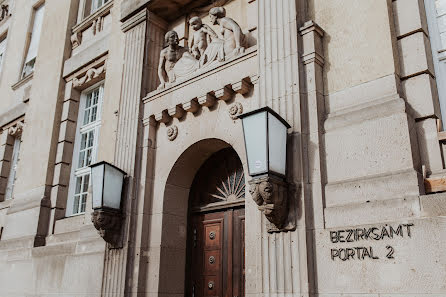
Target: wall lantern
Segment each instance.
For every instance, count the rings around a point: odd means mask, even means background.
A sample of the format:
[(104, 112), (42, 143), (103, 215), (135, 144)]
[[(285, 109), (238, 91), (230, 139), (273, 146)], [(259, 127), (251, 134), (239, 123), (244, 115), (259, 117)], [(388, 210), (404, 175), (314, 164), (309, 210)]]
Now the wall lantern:
[(103, 161), (90, 165), (91, 170), (92, 190), (92, 204), (93, 210), (92, 217), (92, 221), (95, 227), (106, 242), (110, 243), (112, 247), (119, 247), (121, 239), (121, 229), (123, 217), (121, 206), (121, 201), (125, 172), (115, 166)]
[(257, 204), (259, 209), (264, 213), (269, 222), (268, 227), (268, 232), (276, 232), (294, 230), (295, 224), (287, 220), (289, 211), (288, 200), (288, 184), (286, 180), (287, 131), (290, 126), (281, 116), (268, 107), (264, 107), (238, 116), (242, 121), (249, 174), (253, 179), (249, 181), (250, 187), (250, 193), (252, 197)]

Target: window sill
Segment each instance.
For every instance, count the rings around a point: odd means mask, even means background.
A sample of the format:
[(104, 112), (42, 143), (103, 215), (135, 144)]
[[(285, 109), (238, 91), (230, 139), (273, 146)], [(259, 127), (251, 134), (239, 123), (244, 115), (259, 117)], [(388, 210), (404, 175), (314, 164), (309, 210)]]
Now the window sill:
[(8, 208), (10, 208), (11, 204), (13, 199), (6, 199), (8, 200), (1, 201), (0, 204), (0, 210)]
[(16, 90), (31, 80), (32, 80), (34, 72), (33, 72), (29, 74), (23, 78), (13, 85), (11, 87), (14, 91)]
[(74, 215), (61, 219), (57, 220), (55, 223), (54, 234), (58, 234), (67, 233), (75, 231), (79, 231), (84, 224), (85, 216), (85, 213), (84, 213)]

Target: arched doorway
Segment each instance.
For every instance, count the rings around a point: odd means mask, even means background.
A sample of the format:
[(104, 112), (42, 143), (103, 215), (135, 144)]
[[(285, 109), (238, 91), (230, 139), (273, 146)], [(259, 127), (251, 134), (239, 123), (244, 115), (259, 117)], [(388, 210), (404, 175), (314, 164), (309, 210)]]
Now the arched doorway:
[(189, 199), (188, 238), (186, 273), (186, 296), (200, 297), (209, 296), (233, 296), (244, 297), (244, 268), (245, 258), (244, 253), (245, 247), (244, 243), (245, 217), (244, 207), (245, 203), (245, 179), (242, 164), (236, 152), (230, 146), (215, 153), (208, 158), (200, 168), (195, 176), (190, 192)]

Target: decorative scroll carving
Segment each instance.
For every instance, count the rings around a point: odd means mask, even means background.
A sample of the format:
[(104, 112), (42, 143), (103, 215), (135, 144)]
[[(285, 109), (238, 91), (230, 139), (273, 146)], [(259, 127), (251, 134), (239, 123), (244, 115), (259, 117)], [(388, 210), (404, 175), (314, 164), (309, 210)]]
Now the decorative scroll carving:
[(215, 64), (233, 58), (245, 52), (245, 37), (239, 25), (232, 18), (226, 17), (226, 10), (222, 7), (214, 7), (209, 12), (210, 18), (213, 25), (219, 25), (222, 36), (220, 38), (211, 27), (202, 23), (201, 17), (192, 17), (189, 22), (194, 31), (189, 44), (190, 52), (185, 48), (179, 45), (179, 40), (177, 32), (173, 31), (166, 32), (165, 41), (167, 47), (160, 52), (160, 60), (158, 69), (158, 73), (161, 83), (158, 89), (162, 89), (179, 80), (190, 76), (201, 68), (205, 68)]
[(70, 41), (71, 39), (72, 49), (73, 49), (79, 46), (81, 46), (80, 45), (82, 41), (82, 33), (83, 32), (79, 31), (77, 32), (76, 32), (72, 35)]
[(2, 21), (6, 18), (12, 15), (10, 14), (9, 13), (9, 6), (8, 4), (5, 4), (1, 5), (1, 8), (0, 21)]
[(103, 65), (95, 69), (96, 68), (92, 68), (88, 69), (86, 73), (83, 77), (79, 78), (74, 78), (73, 81), (73, 86), (74, 88), (78, 88), (89, 82), (94, 79), (99, 77), (102, 74), (106, 72), (106, 63), (103, 64)]
[(115, 247), (119, 247), (121, 239), (121, 232), (122, 218), (121, 214), (115, 211), (110, 210), (106, 209), (97, 209), (92, 213), (92, 217), (91, 219), (95, 228), (97, 229), (99, 234), (104, 240), (110, 244)]
[(279, 179), (268, 176), (264, 176), (259, 178), (254, 178), (253, 180), (249, 181), (250, 187), (249, 191), (259, 210), (262, 211), (269, 222), (268, 226), (268, 232), (272, 232), (289, 231), (295, 229), (295, 224), (292, 222), (287, 222), (289, 210), (288, 201), (289, 196), (287, 183)]
[(167, 136), (170, 141), (171, 141), (175, 140), (178, 134), (178, 127), (175, 125), (172, 126), (167, 129)]
[(235, 102), (237, 103), (232, 104), (229, 109), (229, 114), (231, 118), (231, 119), (235, 120), (237, 119), (239, 115), (243, 113), (243, 105), (239, 102)]
[(8, 128), (8, 134), (14, 137), (17, 137), (21, 135), (23, 131), (24, 123), (24, 121), (23, 120), (16, 122), (14, 125)]

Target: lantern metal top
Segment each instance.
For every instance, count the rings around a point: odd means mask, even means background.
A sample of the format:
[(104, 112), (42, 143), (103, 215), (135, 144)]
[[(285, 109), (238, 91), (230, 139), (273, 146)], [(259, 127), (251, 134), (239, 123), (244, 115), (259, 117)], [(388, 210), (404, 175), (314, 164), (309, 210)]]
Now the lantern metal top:
[(108, 162), (104, 161), (99, 161), (101, 162), (97, 162), (88, 166), (91, 168), (96, 167), (100, 165), (103, 165), (104, 164), (114, 168), (115, 169), (121, 172), (125, 176), (128, 174), (123, 170), (116, 166)]
[(288, 129), (291, 128), (291, 127), (288, 122), (284, 119), (276, 112), (274, 110), (267, 106), (248, 112), (244, 113), (238, 116), (239, 119), (242, 119), (248, 116), (259, 113), (265, 111), (266, 111), (270, 113), (276, 117), (281, 123), (285, 125)]

